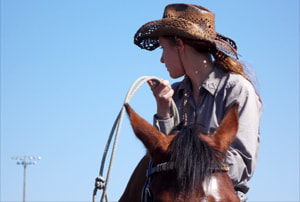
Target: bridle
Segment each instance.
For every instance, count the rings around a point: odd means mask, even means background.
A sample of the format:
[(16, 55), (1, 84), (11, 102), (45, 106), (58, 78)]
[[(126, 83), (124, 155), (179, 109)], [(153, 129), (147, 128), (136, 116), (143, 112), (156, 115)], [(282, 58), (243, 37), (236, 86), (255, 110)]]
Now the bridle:
[[(155, 166), (153, 166), (153, 163), (151, 159), (150, 159), (148, 168), (146, 172), (146, 175), (147, 179), (143, 187), (141, 195), (141, 202), (153, 202), (153, 193), (151, 192), (150, 185), (152, 178), (154, 174), (166, 171), (170, 171), (175, 169), (174, 164), (174, 162), (170, 162), (172, 161), (162, 163)], [(224, 163), (222, 163), (219, 167), (215, 168), (210, 168), (212, 169), (212, 173), (223, 172), (229, 172), (229, 168), (228, 164)]]
[(148, 168), (146, 172), (146, 176), (147, 178), (146, 182), (143, 187), (141, 197), (141, 201), (144, 202), (152, 202), (153, 200), (153, 195), (150, 189), (150, 185), (152, 178), (154, 174), (166, 171), (174, 170), (174, 163), (172, 162), (166, 162), (159, 164), (158, 164), (155, 166), (153, 166), (153, 163), (151, 159), (150, 159)]

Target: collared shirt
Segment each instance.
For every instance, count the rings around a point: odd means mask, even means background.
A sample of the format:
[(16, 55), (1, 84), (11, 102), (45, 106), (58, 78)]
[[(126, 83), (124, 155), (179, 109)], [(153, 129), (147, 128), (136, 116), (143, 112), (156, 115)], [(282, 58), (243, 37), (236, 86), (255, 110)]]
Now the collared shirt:
[[(255, 90), (252, 84), (240, 75), (232, 73), (228, 73), (218, 68), (214, 68), (199, 90), (198, 104), (196, 106), (190, 80), (187, 83), (188, 105), (187, 109), (188, 119), (188, 124), (197, 124), (201, 132), (207, 135), (212, 134), (219, 126), (224, 117), (235, 102), (239, 103), (238, 111), (239, 117), (239, 127), (237, 135), (227, 152), (226, 158), (226, 162), (230, 167), (229, 175), (233, 183), (235, 189), (240, 197), (247, 197), (244, 195), (249, 189), (248, 181), (252, 176), (256, 166), (260, 141), (259, 128), (262, 106), (260, 99)], [(181, 81), (172, 85), (174, 92), (173, 99), (177, 106), (181, 118), (182, 117), (184, 96), (185, 81)], [(157, 120), (154, 116), (154, 125), (161, 131), (168, 134), (174, 126), (172, 118), (165, 120)]]

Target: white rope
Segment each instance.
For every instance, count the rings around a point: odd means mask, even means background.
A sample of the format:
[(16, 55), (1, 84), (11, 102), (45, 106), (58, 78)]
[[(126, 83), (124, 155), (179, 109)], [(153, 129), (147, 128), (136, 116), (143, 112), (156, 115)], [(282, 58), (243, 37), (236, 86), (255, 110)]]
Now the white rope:
[[(124, 104), (129, 102), (138, 89), (146, 82), (149, 80), (151, 80), (155, 82), (160, 83), (160, 79), (156, 77), (152, 76), (144, 76), (139, 78), (133, 83), (128, 91), (121, 109), (114, 123), (112, 128), (106, 145), (104, 151), (102, 159), (101, 164), (99, 175), (96, 179), (95, 186), (93, 193), (93, 202), (96, 202), (96, 194), (98, 189), (103, 189), (103, 190), (100, 202), (103, 202), (104, 198), (108, 202), (107, 189), (111, 171), (115, 153), (117, 145), (119, 134), (125, 110)], [(110, 161), (107, 173), (106, 180), (102, 177), (106, 158), (111, 142), (116, 126), (117, 128), (117, 132), (116, 130), (115, 137), (113, 147), (112, 149)], [(180, 119), (178, 111), (175, 103), (172, 99), (171, 110), (172, 115), (173, 113), (174, 119), (174, 124), (177, 125), (180, 123)]]

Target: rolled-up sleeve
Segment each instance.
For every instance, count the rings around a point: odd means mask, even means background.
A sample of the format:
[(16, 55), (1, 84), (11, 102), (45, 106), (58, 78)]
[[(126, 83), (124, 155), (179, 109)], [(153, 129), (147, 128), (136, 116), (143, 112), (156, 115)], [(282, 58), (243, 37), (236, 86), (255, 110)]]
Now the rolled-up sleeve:
[(155, 114), (153, 117), (153, 124), (156, 128), (158, 130), (167, 135), (170, 133), (174, 126), (174, 119), (175, 118), (171, 117), (167, 119), (157, 119)]

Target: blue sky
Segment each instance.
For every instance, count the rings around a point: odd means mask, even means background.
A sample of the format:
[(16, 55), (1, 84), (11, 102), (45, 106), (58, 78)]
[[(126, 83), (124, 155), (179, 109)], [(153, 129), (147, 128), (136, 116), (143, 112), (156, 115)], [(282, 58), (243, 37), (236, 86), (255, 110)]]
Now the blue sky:
[[(43, 157), (37, 164), (27, 167), (26, 201), (91, 201), (94, 181), (98, 174), (103, 151), (111, 128), (131, 84), (138, 78), (145, 75), (168, 79), (172, 82), (163, 64), (159, 62), (161, 50), (150, 52), (142, 50), (133, 45), (133, 36), (138, 28), (144, 23), (161, 18), (164, 8), (167, 4), (180, 1), (140, 1), (135, 0), (121, 1), (69, 0), (1, 0), (1, 184), (0, 201), (22, 201), (23, 187), (23, 168), (10, 158), (34, 155)], [(225, 1), (213, 0), (193, 1), (184, 2), (203, 5), (216, 13), (216, 27), (217, 31), (236, 40), (242, 61), (254, 69), (259, 82), (258, 89), (264, 102), (261, 124), (261, 145), (258, 164), (254, 177), (250, 181), (249, 201), (299, 201), (299, 6), (299, 0), (277, 0)], [(134, 168), (145, 152), (143, 145), (135, 138), (126, 116), (124, 117), (108, 190), (109, 199), (114, 202), (120, 197)], [(156, 104), (149, 88), (146, 84), (139, 90), (130, 103), (135, 110), (151, 123)]]

